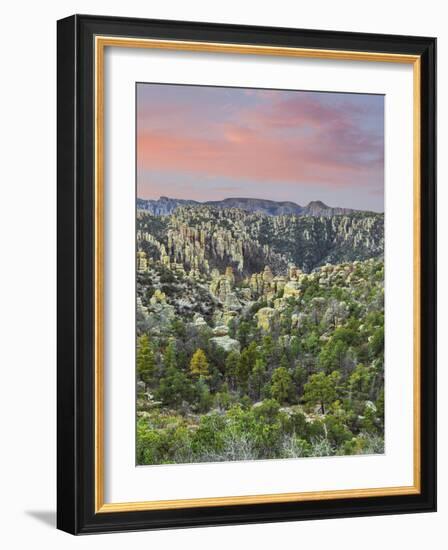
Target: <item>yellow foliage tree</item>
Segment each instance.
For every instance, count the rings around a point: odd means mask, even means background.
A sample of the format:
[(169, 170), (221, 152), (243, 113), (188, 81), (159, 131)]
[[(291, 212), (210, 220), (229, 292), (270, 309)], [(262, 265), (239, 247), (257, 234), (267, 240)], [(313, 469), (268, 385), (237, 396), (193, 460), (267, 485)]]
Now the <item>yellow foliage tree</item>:
[(200, 348), (198, 348), (193, 355), (190, 362), (190, 371), (193, 376), (204, 377), (208, 377), (209, 373), (209, 367), (205, 352)]

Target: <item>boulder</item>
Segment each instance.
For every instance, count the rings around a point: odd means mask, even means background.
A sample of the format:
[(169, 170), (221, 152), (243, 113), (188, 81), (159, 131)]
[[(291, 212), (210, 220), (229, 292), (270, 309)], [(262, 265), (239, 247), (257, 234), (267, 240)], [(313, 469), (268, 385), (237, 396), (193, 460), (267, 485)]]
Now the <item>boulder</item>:
[(203, 317), (200, 315), (196, 315), (194, 319), (194, 326), (197, 327), (201, 328), (202, 327), (207, 326), (207, 324)]
[(223, 336), (217, 336), (210, 339), (211, 342), (220, 348), (227, 352), (231, 352), (233, 351), (240, 352), (240, 344), (238, 340), (233, 339), (227, 335)]
[(219, 325), (213, 329), (213, 335), (216, 336), (224, 336), (228, 335), (229, 330), (227, 326), (223, 325)]

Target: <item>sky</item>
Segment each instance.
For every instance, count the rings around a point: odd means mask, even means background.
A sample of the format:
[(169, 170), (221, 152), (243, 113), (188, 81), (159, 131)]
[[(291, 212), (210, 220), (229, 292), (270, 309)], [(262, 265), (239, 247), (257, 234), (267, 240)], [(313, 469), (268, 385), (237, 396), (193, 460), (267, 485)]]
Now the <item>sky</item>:
[(281, 201), (288, 200), (303, 206), (314, 200), (322, 200), (326, 205), (384, 212), (384, 95), (258, 89), (161, 84), (137, 83), (137, 194), (139, 198), (156, 199), (162, 196), (203, 201), (237, 197), (261, 198)]

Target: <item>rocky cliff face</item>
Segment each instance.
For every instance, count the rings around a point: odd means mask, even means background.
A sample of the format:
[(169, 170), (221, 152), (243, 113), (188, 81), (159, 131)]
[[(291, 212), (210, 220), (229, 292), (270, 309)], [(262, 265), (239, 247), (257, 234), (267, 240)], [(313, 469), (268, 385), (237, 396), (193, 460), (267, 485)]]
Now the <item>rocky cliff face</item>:
[(232, 267), (235, 278), (240, 279), (262, 272), (267, 265), (274, 276), (285, 276), (290, 263), (307, 272), (327, 263), (336, 263), (380, 257), (384, 249), (384, 218), (382, 214), (368, 213), (356, 213), (326, 217), (286, 215), (272, 216), (256, 212), (250, 212), (237, 208), (223, 209), (209, 206), (188, 204), (176, 208), (171, 215), (155, 216), (140, 210), (137, 219), (137, 239), (141, 253), (138, 259), (139, 265), (145, 266), (150, 259), (159, 261), (168, 268), (209, 278), (213, 268), (223, 273), (227, 267)]

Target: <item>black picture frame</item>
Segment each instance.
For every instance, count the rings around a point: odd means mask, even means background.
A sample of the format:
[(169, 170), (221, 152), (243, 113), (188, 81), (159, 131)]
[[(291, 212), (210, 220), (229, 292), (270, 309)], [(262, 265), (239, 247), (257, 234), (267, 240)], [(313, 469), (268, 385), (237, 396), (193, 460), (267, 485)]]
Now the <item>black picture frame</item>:
[[(57, 494), (57, 528), (73, 534), (218, 525), (426, 512), (436, 511), (436, 102), (436, 38), (263, 27), (78, 15), (57, 21), (57, 81), (58, 103), (57, 111), (58, 245), (58, 340), (57, 413), (58, 421)], [(421, 254), (420, 323), (421, 345), (421, 489), (419, 494), (187, 508), (95, 513), (95, 452), (94, 427), (95, 405), (94, 376), (94, 295), (95, 257), (94, 234), (95, 215), (94, 200), (94, 60), (93, 41), (97, 35), (269, 46), (418, 55), (421, 61), (421, 205), (420, 216)]]

